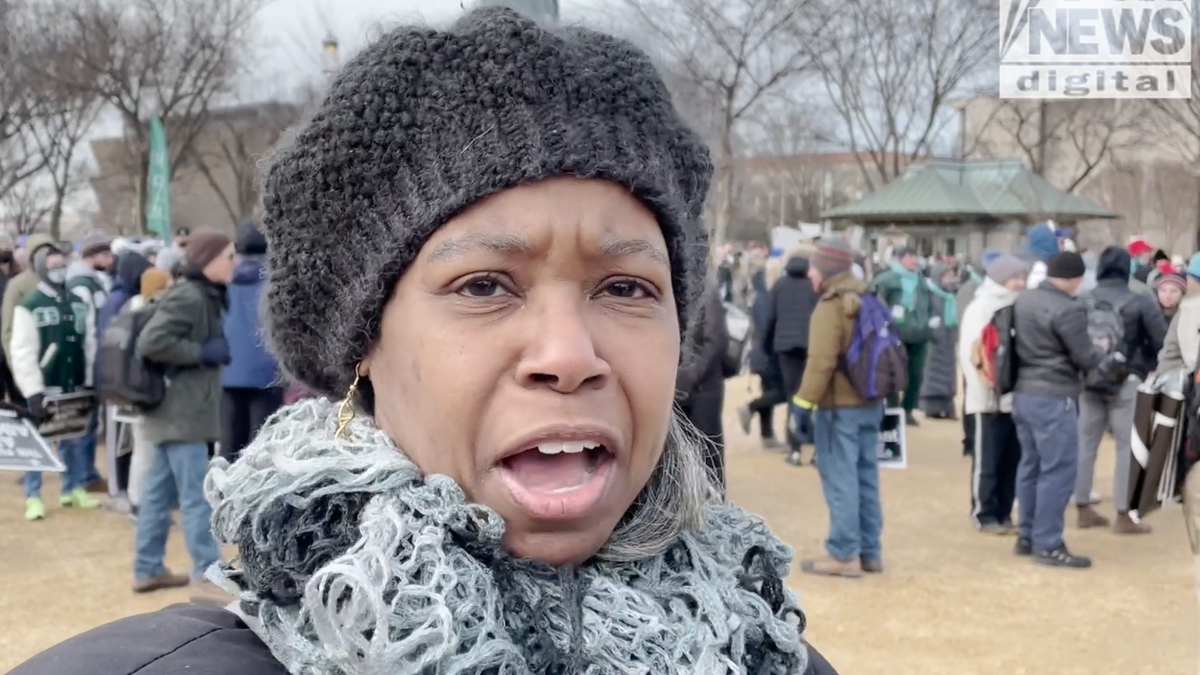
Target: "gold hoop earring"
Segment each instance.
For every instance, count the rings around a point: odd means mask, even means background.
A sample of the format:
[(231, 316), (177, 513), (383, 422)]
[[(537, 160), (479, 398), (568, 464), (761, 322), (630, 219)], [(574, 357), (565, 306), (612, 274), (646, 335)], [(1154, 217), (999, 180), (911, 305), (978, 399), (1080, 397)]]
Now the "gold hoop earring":
[(335, 438), (342, 440), (349, 440), (348, 427), (355, 417), (353, 405), (353, 398), (357, 392), (361, 377), (360, 368), (361, 364), (357, 364), (355, 368), (355, 376), (349, 387), (345, 396), (341, 401), (338, 408), (337, 417), (337, 427), (335, 433)]

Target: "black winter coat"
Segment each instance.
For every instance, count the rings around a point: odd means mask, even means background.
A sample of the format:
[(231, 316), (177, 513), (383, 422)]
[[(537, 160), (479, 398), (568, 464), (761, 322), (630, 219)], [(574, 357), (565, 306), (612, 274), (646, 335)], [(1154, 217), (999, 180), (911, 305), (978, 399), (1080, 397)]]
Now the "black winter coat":
[(1122, 303), (1120, 312), (1124, 325), (1125, 348), (1122, 352), (1126, 357), (1128, 371), (1144, 380), (1148, 374), (1157, 368), (1157, 356), (1163, 345), (1168, 326), (1154, 297), (1134, 292), (1129, 287), (1129, 254), (1119, 255), (1124, 251), (1105, 249), (1097, 265), (1097, 286), (1090, 293), (1094, 298), (1114, 304)]
[(678, 401), (685, 403), (706, 395), (724, 396), (724, 381), (723, 358), (728, 350), (730, 339), (725, 319), (725, 309), (717, 292), (708, 291), (705, 296), (702, 315), (697, 322), (691, 338), (691, 348), (685, 356), (684, 362), (678, 371), (676, 387)]
[(763, 338), (764, 344), (776, 354), (797, 349), (807, 349), (808, 345), (810, 319), (819, 298), (807, 276), (809, 264), (806, 258), (794, 257), (787, 262), (785, 269), (786, 274), (775, 283), (771, 290), (770, 301)]
[[(287, 675), (287, 671), (272, 655), (265, 644), (235, 615), (221, 608), (193, 605), (174, 605), (155, 612), (124, 618), (81, 634), (43, 652), (11, 671), (9, 675), (208, 675)], [(804, 675), (838, 675), (832, 667), (813, 647), (809, 646), (810, 665)]]

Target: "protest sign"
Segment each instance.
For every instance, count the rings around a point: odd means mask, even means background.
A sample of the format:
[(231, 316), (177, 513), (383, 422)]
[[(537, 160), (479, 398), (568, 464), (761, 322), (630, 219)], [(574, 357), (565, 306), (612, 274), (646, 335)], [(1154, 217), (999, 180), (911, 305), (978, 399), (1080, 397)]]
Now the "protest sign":
[(0, 407), (0, 470), (23, 471), (44, 471), (61, 472), (66, 469), (53, 452), (49, 444), (38, 432), (29, 420), (18, 415), (16, 411)]
[(907, 467), (907, 458), (905, 442), (905, 414), (903, 408), (887, 408), (884, 413), (883, 419), (880, 427), (877, 456), (879, 466), (883, 468), (902, 469)]

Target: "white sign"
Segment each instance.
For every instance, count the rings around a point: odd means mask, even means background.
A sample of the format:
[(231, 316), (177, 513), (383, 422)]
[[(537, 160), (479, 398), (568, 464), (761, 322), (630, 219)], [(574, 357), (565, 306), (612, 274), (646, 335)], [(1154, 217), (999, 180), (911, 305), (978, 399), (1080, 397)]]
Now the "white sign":
[(1192, 0), (999, 0), (1000, 50), (999, 82), (1001, 98), (1022, 99), (1191, 99), (1192, 47)]
[(906, 422), (905, 411), (901, 408), (886, 408), (880, 428), (878, 439), (877, 460), (880, 468), (903, 469), (907, 467), (906, 436)]

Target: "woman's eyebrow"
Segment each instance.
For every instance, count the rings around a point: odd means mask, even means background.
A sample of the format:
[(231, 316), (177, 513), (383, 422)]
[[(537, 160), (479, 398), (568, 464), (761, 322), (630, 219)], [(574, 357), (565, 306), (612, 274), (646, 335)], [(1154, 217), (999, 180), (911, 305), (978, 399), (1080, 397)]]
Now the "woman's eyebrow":
[(504, 234), (490, 234), (474, 233), (460, 236), (443, 242), (437, 245), (430, 254), (428, 262), (443, 262), (449, 259), (472, 252), (483, 251), (494, 253), (521, 254), (531, 254), (535, 248), (525, 239), (516, 235)]
[(656, 262), (669, 265), (669, 259), (665, 252), (650, 242), (644, 239), (611, 239), (606, 241), (601, 245), (599, 253), (601, 257), (614, 258), (634, 256), (646, 256)]

